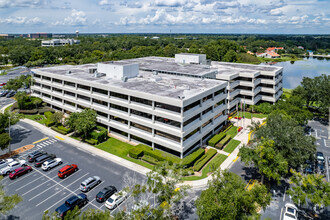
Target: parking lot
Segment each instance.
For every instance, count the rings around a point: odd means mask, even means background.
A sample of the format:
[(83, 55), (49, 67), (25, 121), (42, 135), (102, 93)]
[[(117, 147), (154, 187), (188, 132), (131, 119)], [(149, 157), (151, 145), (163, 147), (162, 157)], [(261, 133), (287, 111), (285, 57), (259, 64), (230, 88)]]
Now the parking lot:
[[(9, 194), (19, 194), (24, 199), (11, 212), (12, 218), (17, 217), (28, 219), (41, 219), (44, 212), (48, 209), (51, 214), (58, 207), (63, 204), (65, 200), (72, 196), (81, 193), (79, 187), (81, 182), (91, 176), (99, 176), (102, 182), (91, 190), (84, 194), (88, 195), (89, 203), (81, 209), (86, 210), (90, 208), (102, 210), (106, 209), (104, 206), (105, 203), (98, 203), (95, 199), (97, 193), (106, 186), (114, 185), (119, 192), (124, 186), (124, 175), (134, 176), (140, 180), (145, 179), (145, 176), (141, 175), (95, 155), (87, 153), (65, 143), (60, 140), (53, 137), (44, 137), (38, 142), (33, 150), (41, 149), (54, 154), (58, 157), (62, 158), (63, 164), (50, 170), (45, 172), (40, 168), (36, 168), (31, 164), (33, 168), (32, 172), (24, 175), (15, 180), (11, 180), (6, 176), (2, 181), (5, 191)], [(60, 179), (57, 175), (58, 170), (65, 165), (74, 163), (78, 165), (79, 170), (64, 179)], [(30, 150), (19, 156), (18, 159), (25, 159)], [(113, 212), (125, 206), (125, 201), (118, 207)]]
[(1, 109), (6, 106), (15, 102), (15, 100), (10, 98), (2, 97), (0, 97), (0, 109)]

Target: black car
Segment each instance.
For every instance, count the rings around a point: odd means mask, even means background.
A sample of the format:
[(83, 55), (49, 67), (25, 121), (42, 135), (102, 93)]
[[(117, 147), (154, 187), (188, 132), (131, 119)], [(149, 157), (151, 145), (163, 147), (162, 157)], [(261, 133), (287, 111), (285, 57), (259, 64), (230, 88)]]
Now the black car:
[(6, 96), (8, 98), (13, 97), (16, 93), (16, 91), (12, 90), (9, 92), (8, 93)]
[(9, 91), (8, 90), (4, 90), (0, 92), (0, 97), (3, 97), (7, 95)]
[(47, 154), (46, 152), (42, 151), (35, 151), (33, 152), (29, 154), (28, 154), (27, 158), (28, 162), (32, 163), (33, 161), (34, 163), (35, 159), (43, 155)]
[(324, 174), (325, 172), (325, 168), (323, 164), (318, 163), (317, 166), (317, 172), (320, 174)]
[(56, 158), (56, 155), (52, 154), (47, 154), (43, 155), (35, 159), (35, 163), (34, 165), (35, 167), (39, 167), (41, 166), (43, 162), (47, 161), (47, 160)]
[(117, 190), (115, 186), (108, 186), (104, 188), (96, 195), (96, 201), (100, 202), (104, 202), (105, 201), (116, 192), (117, 192)]
[(63, 204), (57, 208), (56, 208), (55, 212), (57, 212), (57, 216), (61, 218), (64, 218), (66, 214), (69, 210), (73, 210), (77, 205), (79, 209), (80, 208), (81, 208), (88, 203), (88, 201), (87, 196), (83, 193), (81, 193), (76, 196), (75, 195), (71, 197), (67, 200), (66, 200), (64, 204)]
[(323, 164), (325, 163), (325, 158), (323, 153), (321, 152), (317, 152), (316, 157), (318, 163)]

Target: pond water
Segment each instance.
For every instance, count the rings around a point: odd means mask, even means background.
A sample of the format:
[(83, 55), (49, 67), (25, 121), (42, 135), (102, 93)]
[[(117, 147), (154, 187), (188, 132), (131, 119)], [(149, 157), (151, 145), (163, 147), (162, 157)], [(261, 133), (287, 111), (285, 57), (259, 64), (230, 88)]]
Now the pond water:
[[(326, 74), (329, 75), (330, 73), (330, 59), (312, 58), (305, 58), (302, 60), (292, 62), (288, 61), (289, 62), (279, 62), (273, 65), (275, 66), (279, 66), (283, 67), (283, 88), (293, 89), (294, 88), (298, 86), (302, 80), (303, 77), (308, 77), (313, 78), (322, 74)], [(268, 64), (261, 64), (264, 65), (270, 65)]]

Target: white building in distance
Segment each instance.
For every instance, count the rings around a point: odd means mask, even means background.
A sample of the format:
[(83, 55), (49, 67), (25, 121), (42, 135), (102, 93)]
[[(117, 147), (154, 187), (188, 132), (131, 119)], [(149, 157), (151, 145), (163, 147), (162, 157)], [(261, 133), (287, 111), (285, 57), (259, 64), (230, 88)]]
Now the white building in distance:
[(80, 40), (68, 39), (54, 39), (50, 40), (42, 40), (41, 45), (41, 46), (45, 47), (49, 47), (62, 46), (69, 44), (69, 45), (80, 44)]
[(203, 145), (212, 135), (220, 130), (226, 123), (228, 111), (233, 111), (238, 103), (244, 100), (248, 104), (255, 104), (261, 101), (276, 102), (282, 93), (282, 68), (256, 65), (216, 62), (209, 62), (211, 65), (204, 65), (204, 56), (198, 56), (194, 54), (180, 54), (175, 58), (153, 57), (147, 57), (120, 61), (72, 66), (68, 65), (33, 69), (35, 82), (32, 88), (33, 95), (40, 97), (51, 107), (66, 113), (76, 112), (86, 108), (94, 109), (98, 116), (98, 123), (108, 127), (110, 135), (119, 136), (130, 141), (139, 142), (173, 154), (183, 158), (195, 149)]

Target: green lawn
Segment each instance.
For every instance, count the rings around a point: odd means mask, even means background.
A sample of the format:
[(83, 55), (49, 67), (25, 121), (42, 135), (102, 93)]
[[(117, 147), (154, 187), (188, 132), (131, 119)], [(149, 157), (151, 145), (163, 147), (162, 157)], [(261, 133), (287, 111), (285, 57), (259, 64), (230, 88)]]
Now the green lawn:
[(236, 126), (232, 126), (227, 132), (226, 130), (226, 134), (230, 135), (232, 137), (230, 138), (234, 138), (237, 134), (238, 132), (237, 131), (237, 127)]
[[(45, 124), (46, 118), (45, 119), (44, 115), (23, 115), (24, 117), (28, 119), (33, 120), (41, 124)], [(35, 120), (38, 118), (42, 118), (42, 120)]]
[(207, 177), (207, 175), (210, 171), (210, 167), (219, 168), (220, 165), (224, 162), (227, 157), (227, 156), (222, 154), (218, 154), (203, 168), (202, 173), (202, 175), (200, 176), (188, 176), (183, 178), (184, 181), (191, 181), (203, 179)]
[(148, 163), (144, 162), (143, 161), (128, 157), (128, 153), (130, 149), (135, 147), (129, 144), (118, 140), (114, 138), (110, 137), (108, 140), (100, 144), (95, 146), (97, 148), (107, 152), (125, 159), (145, 167), (151, 169), (154, 167)]
[(226, 146), (224, 149), (224, 151), (228, 153), (232, 153), (241, 142), (237, 140), (232, 139)]
[(240, 113), (239, 116), (242, 117), (243, 117), (244, 114), (246, 118), (251, 119), (252, 115), (254, 118), (265, 118), (269, 115), (258, 113), (253, 113), (253, 114), (249, 112), (244, 112), (246, 113)]

